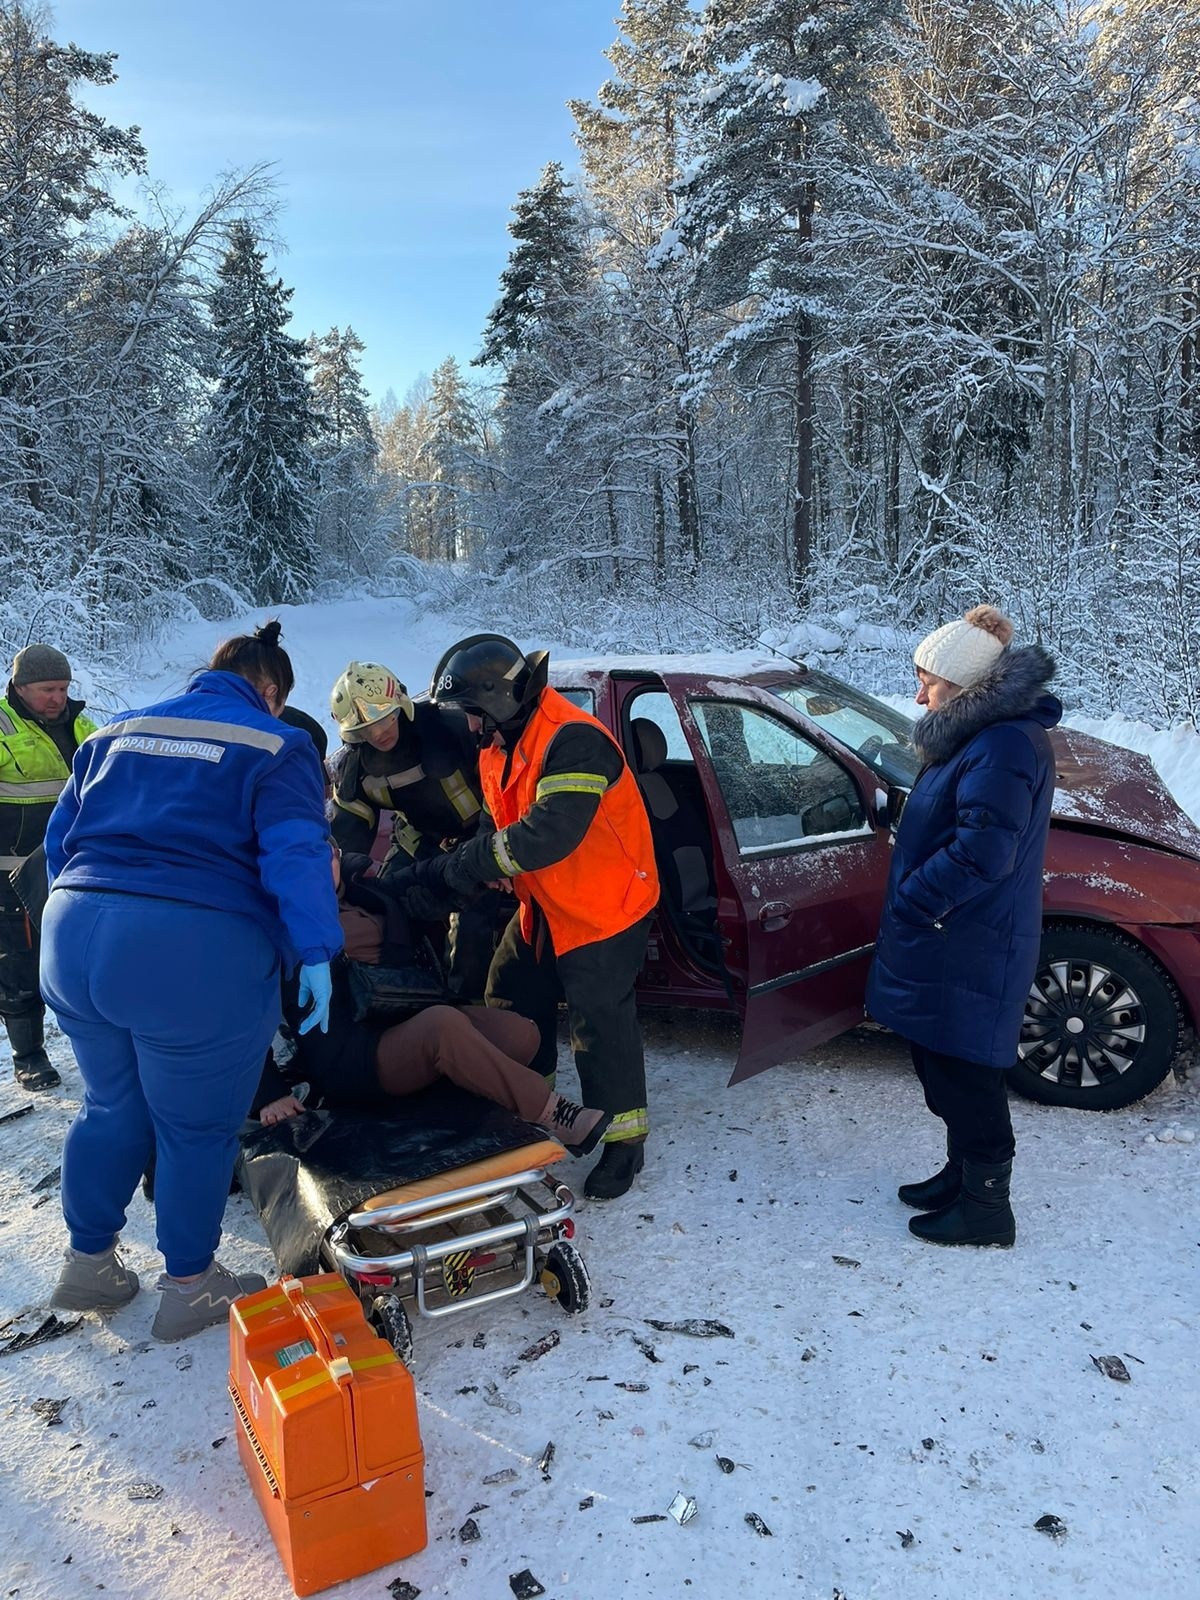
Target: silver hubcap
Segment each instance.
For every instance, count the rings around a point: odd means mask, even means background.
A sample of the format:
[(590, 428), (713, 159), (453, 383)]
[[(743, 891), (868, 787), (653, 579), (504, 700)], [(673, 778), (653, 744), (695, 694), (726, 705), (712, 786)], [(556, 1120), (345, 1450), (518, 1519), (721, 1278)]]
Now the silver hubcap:
[(1068, 1086), (1093, 1087), (1120, 1077), (1134, 1061), (1146, 1037), (1146, 1014), (1140, 996), (1121, 975), (1101, 963), (1087, 961), (1055, 961), (1037, 971), (1027, 1000), (1019, 1047), (1022, 1062), (1045, 1079)]

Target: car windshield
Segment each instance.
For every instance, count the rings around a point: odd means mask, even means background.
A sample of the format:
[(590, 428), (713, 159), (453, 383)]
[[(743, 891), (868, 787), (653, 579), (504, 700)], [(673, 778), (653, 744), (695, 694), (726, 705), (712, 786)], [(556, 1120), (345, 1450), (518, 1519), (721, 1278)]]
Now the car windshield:
[(910, 741), (913, 720), (879, 701), (819, 671), (808, 671), (800, 681), (773, 686), (771, 691), (876, 770), (890, 784), (911, 789), (922, 764)]

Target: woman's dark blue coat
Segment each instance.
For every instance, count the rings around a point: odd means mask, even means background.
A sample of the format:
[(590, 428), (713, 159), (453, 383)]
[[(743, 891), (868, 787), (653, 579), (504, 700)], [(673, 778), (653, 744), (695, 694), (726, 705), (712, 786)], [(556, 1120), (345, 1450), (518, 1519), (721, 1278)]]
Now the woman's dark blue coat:
[(1003, 1069), (1014, 1066), (1026, 999), (1037, 965), (1041, 928), (1044, 859), (1055, 780), (1054, 761), (1047, 731), (1062, 718), (1060, 701), (1044, 691), (1054, 672), (1053, 660), (1038, 646), (1006, 650), (988, 677), (915, 725), (913, 741), (926, 763), (905, 805), (895, 841), (886, 901), (866, 998), (869, 1015), (907, 1039), (943, 1054)]

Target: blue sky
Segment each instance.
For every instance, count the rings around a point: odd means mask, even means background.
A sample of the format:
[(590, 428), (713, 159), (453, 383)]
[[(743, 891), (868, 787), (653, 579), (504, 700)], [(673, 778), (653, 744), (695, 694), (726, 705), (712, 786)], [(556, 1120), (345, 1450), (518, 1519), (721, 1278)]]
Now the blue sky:
[(60, 0), (53, 8), (55, 38), (118, 54), (118, 84), (89, 94), (89, 103), (110, 121), (141, 126), (151, 176), (184, 205), (194, 201), (219, 172), (263, 160), (277, 163), (282, 251), (273, 260), (278, 273), (294, 290), (292, 331), (300, 337), (350, 323), (365, 343), (364, 374), (375, 400), (391, 387), (401, 399), (412, 381), (452, 354), (465, 366), (476, 350), (511, 243), (506, 229), (516, 192), (532, 184), (548, 159), (576, 166), (568, 97), (592, 98), (610, 70), (602, 53), (617, 36), (616, 0), (152, 0)]

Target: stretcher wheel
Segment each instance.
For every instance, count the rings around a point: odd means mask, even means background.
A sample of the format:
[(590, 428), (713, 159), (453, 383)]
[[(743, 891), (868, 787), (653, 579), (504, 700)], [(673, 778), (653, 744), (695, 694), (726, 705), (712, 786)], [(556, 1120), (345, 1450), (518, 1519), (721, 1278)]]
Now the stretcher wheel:
[(589, 1275), (581, 1255), (572, 1244), (560, 1241), (551, 1246), (547, 1251), (540, 1279), (543, 1288), (549, 1297), (555, 1299), (568, 1315), (575, 1315), (584, 1311), (589, 1304), (591, 1288)]
[(369, 1320), (379, 1334), (389, 1342), (402, 1363), (411, 1367), (414, 1352), (413, 1331), (408, 1313), (399, 1297), (392, 1293), (375, 1297), (369, 1313)]

